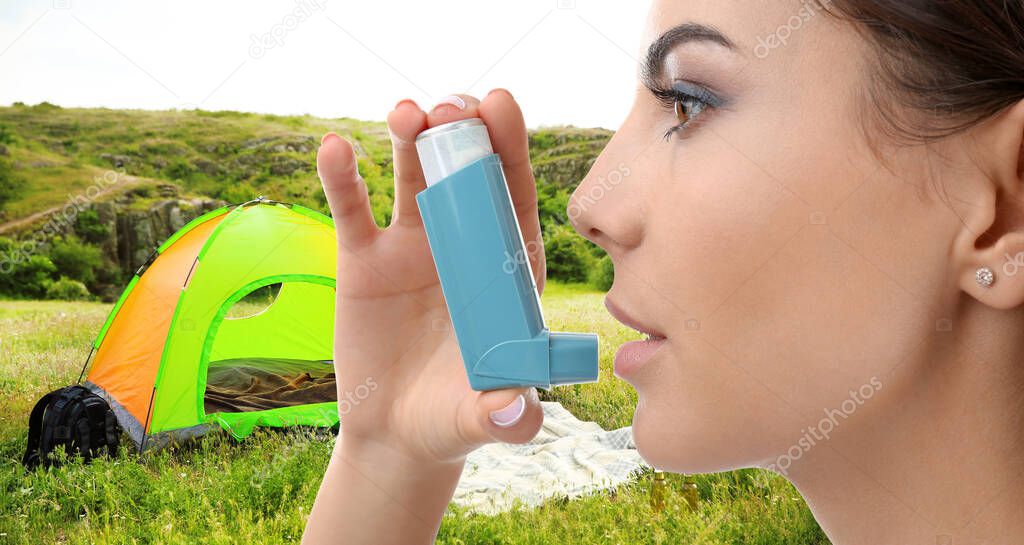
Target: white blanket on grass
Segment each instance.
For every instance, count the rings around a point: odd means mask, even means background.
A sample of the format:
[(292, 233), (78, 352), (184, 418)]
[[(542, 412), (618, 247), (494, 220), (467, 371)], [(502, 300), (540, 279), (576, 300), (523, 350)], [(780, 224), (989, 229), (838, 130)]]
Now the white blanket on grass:
[(575, 497), (605, 489), (613, 488), (632, 479), (637, 470), (647, 466), (636, 451), (630, 426), (607, 432), (594, 422), (584, 422), (577, 419), (557, 402), (543, 402), (544, 424), (535, 439), (525, 445), (491, 444), (480, 448), (469, 455), (453, 499), (454, 504), (475, 513), (494, 514), (512, 509), (517, 504), (531, 508), (555, 497)]

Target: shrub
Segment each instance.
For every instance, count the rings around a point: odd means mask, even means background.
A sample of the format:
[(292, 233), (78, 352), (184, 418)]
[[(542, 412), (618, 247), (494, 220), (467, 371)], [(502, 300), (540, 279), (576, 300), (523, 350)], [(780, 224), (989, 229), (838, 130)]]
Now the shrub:
[(174, 180), (183, 180), (190, 181), (199, 172), (194, 166), (185, 159), (175, 158), (169, 162), (167, 166), (161, 169), (162, 174), (167, 177)]
[(562, 224), (567, 223), (567, 210), (569, 198), (569, 194), (566, 189), (557, 187), (550, 184), (538, 184), (538, 205), (540, 220), (543, 224), (553, 223)]
[(105, 241), (109, 235), (109, 228), (100, 221), (98, 214), (95, 209), (85, 209), (78, 214), (75, 220), (74, 229), (76, 234), (83, 240), (88, 243), (95, 244), (99, 244)]
[(596, 261), (590, 248), (590, 243), (580, 236), (570, 226), (548, 223), (545, 232), (545, 250), (547, 258), (547, 269), (549, 277), (568, 282), (587, 282), (589, 271)]
[(605, 255), (599, 259), (590, 272), (588, 280), (591, 285), (600, 290), (607, 291), (611, 288), (614, 278), (614, 268), (611, 260), (609, 256)]
[(545, 150), (557, 146), (557, 136), (554, 132), (542, 129), (538, 129), (529, 133), (529, 143), (531, 150)]
[(43, 297), (56, 271), (56, 267), (45, 255), (25, 255), (31, 251), (31, 247), (21, 248), (17, 242), (7, 238), (0, 237), (0, 295), (11, 297), (26, 297), (39, 298)]
[(238, 204), (251, 201), (263, 193), (248, 183), (243, 182), (239, 183), (230, 184), (220, 190), (217, 196), (218, 198), (231, 204)]
[(46, 290), (45, 295), (47, 299), (73, 301), (88, 300), (92, 297), (85, 285), (80, 282), (62, 276), (58, 281), (52, 282)]
[(50, 260), (56, 267), (60, 275), (88, 284), (94, 282), (96, 278), (96, 270), (102, 266), (103, 262), (100, 249), (83, 243), (75, 236), (54, 239), (50, 251)]

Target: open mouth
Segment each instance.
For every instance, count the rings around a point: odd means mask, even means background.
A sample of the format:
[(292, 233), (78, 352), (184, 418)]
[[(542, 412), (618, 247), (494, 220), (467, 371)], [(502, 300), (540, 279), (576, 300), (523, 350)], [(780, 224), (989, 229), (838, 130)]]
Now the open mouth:
[(628, 342), (619, 347), (615, 355), (614, 364), (615, 374), (622, 378), (635, 377), (637, 371), (650, 362), (659, 351), (667, 342), (665, 335), (653, 327), (640, 321), (629, 314), (606, 296), (605, 305), (611, 315), (624, 325), (644, 335), (644, 340)]

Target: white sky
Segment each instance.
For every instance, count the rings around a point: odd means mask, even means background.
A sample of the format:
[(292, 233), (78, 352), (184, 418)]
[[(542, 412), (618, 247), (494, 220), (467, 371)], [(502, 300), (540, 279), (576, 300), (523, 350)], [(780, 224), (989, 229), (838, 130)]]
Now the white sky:
[[(641, 55), (641, 30), (649, 3), (618, 0), (517, 0), (498, 3), (463, 0), (375, 0), (355, 2), (340, 0), (225, 1), (175, 0), (155, 1), (5, 0), (0, 5), (0, 104), (50, 102), (64, 106), (154, 109), (180, 108), (225, 109), (256, 112), (381, 120), (400, 98), (410, 97), (427, 110), (438, 98), (456, 91), (481, 96), (494, 87), (507, 87), (521, 103), (529, 126), (568, 124), (616, 129), (627, 113), (635, 87), (636, 61)], [(253, 37), (277, 34), (280, 41), (266, 48), (255, 44)], [(307, 17), (299, 22), (293, 13), (305, 11)]]

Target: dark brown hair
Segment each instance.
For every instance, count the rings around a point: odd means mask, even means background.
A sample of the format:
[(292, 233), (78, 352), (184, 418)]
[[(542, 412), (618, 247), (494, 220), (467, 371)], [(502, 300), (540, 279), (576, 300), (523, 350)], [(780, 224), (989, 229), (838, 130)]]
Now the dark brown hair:
[(1024, 99), (1024, 0), (819, 0), (825, 9), (834, 15), (852, 21), (874, 46), (878, 62), (867, 97), (871, 108), (887, 133), (902, 140), (928, 141), (954, 134), (974, 125)]

